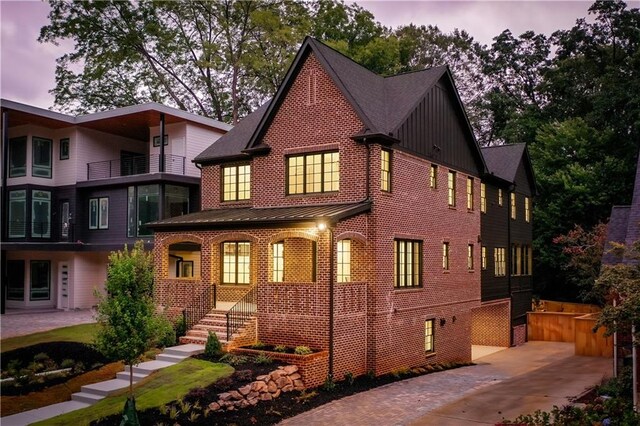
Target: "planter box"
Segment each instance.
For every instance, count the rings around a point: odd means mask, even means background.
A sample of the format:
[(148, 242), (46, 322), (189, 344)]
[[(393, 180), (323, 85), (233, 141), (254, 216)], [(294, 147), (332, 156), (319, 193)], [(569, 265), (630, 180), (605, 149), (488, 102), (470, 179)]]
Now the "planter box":
[(239, 354), (253, 356), (264, 353), (273, 359), (281, 361), (290, 364), (298, 366), (300, 374), (306, 388), (313, 388), (323, 384), (328, 374), (328, 351), (323, 351), (317, 352), (307, 355), (299, 355), (268, 351), (244, 348), (234, 348), (231, 352), (235, 354)]

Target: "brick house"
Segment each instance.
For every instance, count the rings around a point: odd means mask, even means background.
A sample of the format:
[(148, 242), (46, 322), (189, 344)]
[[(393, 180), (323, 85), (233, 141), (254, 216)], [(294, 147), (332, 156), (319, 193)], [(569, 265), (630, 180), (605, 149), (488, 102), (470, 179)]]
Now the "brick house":
[[(232, 127), (218, 121), (154, 103), (138, 105), (78, 116), (71, 116), (3, 99), (0, 103), (2, 114), (3, 161), (2, 168), (2, 248), (1, 253), (2, 309), (66, 309), (88, 308), (96, 304), (94, 289), (101, 288), (106, 278), (109, 253), (142, 238), (149, 249), (152, 245), (152, 231), (145, 226), (147, 222), (198, 211), (200, 206), (200, 170), (189, 161)], [(160, 133), (165, 134), (164, 143), (160, 144)]]
[[(447, 66), (381, 78), (313, 38), (307, 37), (274, 98), (246, 118), (193, 160), (202, 167), (202, 212), (154, 222), (156, 302), (176, 311), (186, 309), (189, 325), (195, 324), (187, 339), (203, 341), (208, 330), (224, 331), (225, 314), (227, 329), (219, 335), (232, 346), (247, 337), (271, 344), (306, 345), (329, 353), (318, 378), (330, 373), (339, 380), (347, 371), (357, 375), (372, 371), (379, 375), (395, 369), (446, 361), (471, 361), (473, 310), (481, 307), (481, 181), (487, 170)], [(171, 276), (171, 258), (180, 250), (198, 265), (199, 276), (188, 279)], [(221, 311), (217, 319), (204, 316), (212, 309)], [(239, 323), (245, 333), (238, 335), (233, 323)]]

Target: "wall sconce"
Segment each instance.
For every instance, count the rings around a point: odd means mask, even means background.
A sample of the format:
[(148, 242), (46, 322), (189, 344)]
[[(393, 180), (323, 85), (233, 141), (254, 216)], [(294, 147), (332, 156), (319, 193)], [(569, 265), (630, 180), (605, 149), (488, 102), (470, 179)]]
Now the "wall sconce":
[(317, 229), (322, 232), (326, 230), (327, 229), (327, 225), (326, 222), (322, 221), (318, 221), (320, 222), (317, 222)]
[(445, 318), (441, 318), (440, 321), (440, 326), (442, 327), (446, 324), (446, 320)]

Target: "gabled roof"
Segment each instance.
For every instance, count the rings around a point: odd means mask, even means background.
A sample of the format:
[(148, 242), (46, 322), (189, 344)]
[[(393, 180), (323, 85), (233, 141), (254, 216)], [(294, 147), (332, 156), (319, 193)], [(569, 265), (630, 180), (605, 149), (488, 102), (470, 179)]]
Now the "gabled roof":
[(533, 191), (535, 194), (535, 182), (533, 170), (525, 143), (518, 144), (509, 144), (484, 147), (481, 149), (489, 174), (510, 183), (515, 183), (516, 176), (519, 166), (523, 161), (531, 182)]
[[(308, 36), (303, 43), (275, 96), (270, 102), (241, 121), (237, 127), (243, 124), (242, 131), (230, 132), (216, 142), (218, 148), (205, 150), (193, 160), (200, 163), (207, 163), (231, 160), (244, 157), (242, 151), (254, 149), (262, 145), (262, 139), (299, 71), (307, 58), (312, 52), (364, 124), (359, 134), (353, 137), (374, 136), (392, 143), (399, 141), (393, 137), (394, 133), (430, 89), (443, 78), (448, 78), (455, 92), (455, 86), (450, 72), (446, 66), (441, 66), (414, 72), (385, 77), (376, 74), (326, 45)], [(457, 93), (455, 94), (465, 119), (478, 161), (482, 163), (482, 156)], [(249, 158), (245, 152), (244, 158)], [(229, 145), (224, 148), (220, 145)]]
[(605, 245), (602, 261), (603, 264), (614, 264), (619, 262), (621, 260), (616, 256), (609, 251), (612, 247), (608, 244), (612, 242), (624, 244), (625, 243), (628, 226), (628, 222), (631, 206), (614, 206), (612, 209), (611, 214), (607, 228), (606, 244)]
[(237, 208), (213, 209), (184, 215), (149, 223), (145, 226), (156, 230), (204, 228), (209, 229), (231, 227), (235, 228), (245, 226), (252, 227), (261, 225), (266, 226), (273, 226), (285, 224), (315, 223), (319, 218), (334, 224), (342, 220), (370, 211), (371, 207), (371, 201), (357, 203), (349, 203), (282, 207), (256, 208), (251, 207)]

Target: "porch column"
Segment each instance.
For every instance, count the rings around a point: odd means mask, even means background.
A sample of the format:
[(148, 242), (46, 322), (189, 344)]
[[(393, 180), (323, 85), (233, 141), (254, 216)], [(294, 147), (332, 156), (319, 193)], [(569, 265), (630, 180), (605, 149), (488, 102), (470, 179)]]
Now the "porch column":
[(165, 125), (165, 113), (160, 113), (160, 150), (159, 173), (165, 173), (165, 155), (164, 147)]

